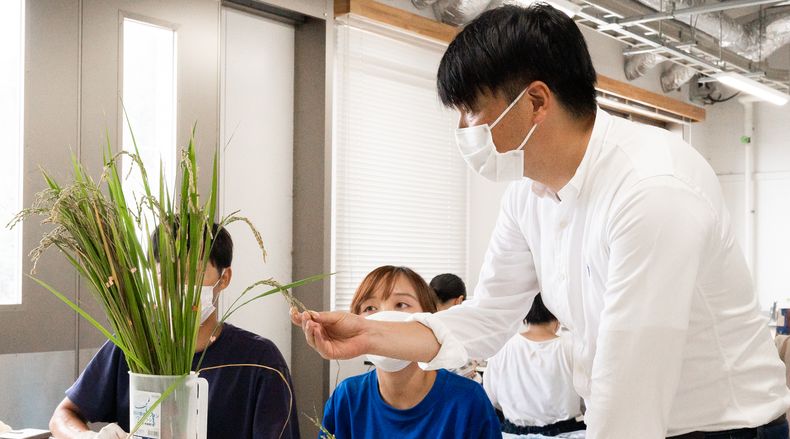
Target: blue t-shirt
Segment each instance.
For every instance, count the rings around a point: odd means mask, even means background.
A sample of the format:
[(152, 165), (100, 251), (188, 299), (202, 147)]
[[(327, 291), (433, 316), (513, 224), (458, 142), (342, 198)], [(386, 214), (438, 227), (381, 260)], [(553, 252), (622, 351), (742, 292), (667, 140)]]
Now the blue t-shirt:
[[(207, 431), (209, 439), (244, 439), (279, 438), (285, 422), (289, 420), (282, 438), (299, 438), (298, 413), (294, 397), (290, 395), (285, 384), (276, 372), (252, 367), (229, 367), (201, 372), (200, 376), (207, 379), (209, 386), (209, 406)], [(79, 408), (81, 415), (91, 422), (117, 422), (125, 431), (129, 431), (129, 371), (124, 355), (120, 349), (108, 340), (102, 347), (66, 394)], [(290, 373), (280, 351), (271, 341), (226, 323), (217, 339), (208, 347), (201, 367), (246, 363), (269, 366), (282, 372), (292, 388)], [(200, 357), (199, 352), (193, 359), (193, 371)], [(289, 419), (289, 403), (292, 407)]]
[[(385, 438), (412, 439), (462, 438), (466, 439), (493, 438), (501, 439), (500, 424), (493, 407), (483, 389), (479, 384), (471, 380), (440, 369), (437, 373), (434, 385), (422, 401), (413, 408), (401, 410), (392, 407), (383, 400), (379, 391), (376, 370), (346, 379), (338, 386), (326, 404), (323, 419), (323, 426), (338, 439), (380, 439)], [(319, 438), (326, 437), (319, 433)]]

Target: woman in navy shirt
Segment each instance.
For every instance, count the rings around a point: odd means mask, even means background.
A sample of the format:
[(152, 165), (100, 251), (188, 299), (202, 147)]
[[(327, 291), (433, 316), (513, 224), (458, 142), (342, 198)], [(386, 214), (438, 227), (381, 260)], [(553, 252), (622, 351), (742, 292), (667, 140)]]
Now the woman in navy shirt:
[[(415, 363), (383, 359), (373, 371), (344, 380), (336, 389), (326, 404), (323, 419), (323, 428), (338, 439), (385, 438), (501, 438), (498, 419), (492, 406), (481, 386), (475, 382), (442, 369), (434, 371), (424, 371)], [(433, 293), (423, 279), (412, 270), (404, 267), (382, 266), (369, 273), (358, 288), (351, 304), (351, 312), (367, 316), (383, 311), (409, 313), (437, 311)], [(320, 433), (319, 438), (330, 437), (325, 433)]]

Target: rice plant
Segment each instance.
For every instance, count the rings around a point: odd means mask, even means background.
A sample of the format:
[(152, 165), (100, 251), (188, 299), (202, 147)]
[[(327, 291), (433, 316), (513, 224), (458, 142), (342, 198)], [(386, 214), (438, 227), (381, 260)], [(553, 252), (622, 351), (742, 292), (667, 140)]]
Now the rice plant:
[[(181, 376), (185, 378), (191, 369), (200, 321), (200, 293), (213, 239), (212, 228), (216, 215), (218, 180), (218, 152), (214, 152), (209, 197), (204, 203), (198, 192), (198, 171), (193, 134), (179, 161), (180, 181), (177, 197), (167, 191), (165, 184), (160, 184), (158, 194), (153, 193), (133, 136), (134, 152), (113, 153), (108, 136), (104, 156), (104, 168), (98, 179), (92, 178), (85, 166), (72, 156), (73, 177), (63, 185), (42, 169), (46, 188), (38, 193), (32, 206), (19, 213), (8, 227), (33, 217), (42, 217), (42, 223), (51, 227), (31, 254), (33, 268), (30, 277), (85, 318), (125, 354), (130, 371), (141, 374)], [(106, 327), (63, 294), (44, 281), (33, 276), (38, 259), (54, 246), (90, 285), (93, 296), (102, 307), (111, 327)], [(294, 307), (304, 311), (304, 306), (292, 296), (291, 289), (327, 277), (319, 275), (282, 285), (273, 279), (261, 280), (246, 288), (220, 320), (220, 324), (241, 307), (257, 299), (279, 293)], [(144, 192), (139, 199), (130, 200), (124, 192), (119, 167), (121, 158), (131, 160), (141, 174)], [(234, 212), (218, 221), (221, 229), (234, 222), (243, 222), (249, 226), (265, 259), (266, 253), (262, 237), (249, 220)], [(151, 235), (157, 225), (160, 231), (157, 235), (158, 253), (155, 258)], [(164, 183), (162, 166), (158, 178)], [(155, 406), (168, 396), (165, 392)], [(133, 431), (143, 423), (145, 415)]]

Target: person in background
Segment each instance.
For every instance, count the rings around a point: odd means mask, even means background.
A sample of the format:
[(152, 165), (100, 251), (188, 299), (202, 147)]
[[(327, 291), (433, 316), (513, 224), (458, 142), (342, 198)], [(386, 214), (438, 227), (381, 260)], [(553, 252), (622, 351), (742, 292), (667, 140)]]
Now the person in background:
[[(340, 439), (383, 438), (413, 439), (470, 438), (501, 438), (499, 423), (494, 410), (481, 386), (467, 379), (444, 370), (423, 371), (416, 363), (373, 356), (368, 356), (376, 368), (368, 373), (346, 379), (339, 385), (326, 403), (323, 419), (323, 429), (318, 438), (327, 438), (329, 433)], [(406, 321), (415, 313), (436, 311), (433, 293), (422, 277), (407, 267), (383, 266), (374, 270), (366, 276), (356, 291), (351, 306), (351, 313), (370, 318), (391, 321)]]
[[(256, 439), (299, 438), (298, 415), (289, 371), (281, 352), (271, 341), (227, 323), (219, 324), (215, 305), (222, 291), (229, 286), (232, 276), (233, 241), (227, 230), (214, 223), (213, 230), (214, 239), (203, 280), (201, 319), (193, 362), (193, 371), (204, 349), (206, 353), (200, 368), (230, 364), (256, 364), (271, 367), (283, 374), (287, 383), (275, 372), (253, 367), (229, 367), (205, 371), (199, 374), (209, 382), (208, 438)], [(90, 362), (55, 410), (50, 422), (50, 429), (55, 439), (125, 439), (129, 430), (129, 371), (125, 357), (120, 349), (108, 340)], [(111, 422), (99, 432), (91, 432), (86, 422)], [(152, 238), (154, 254), (158, 261), (158, 227)]]
[(565, 335), (558, 335), (559, 321), (544, 305), (540, 293), (535, 298), (531, 308), (524, 321), (527, 330), (513, 336), (495, 356), (489, 359), (483, 379), (484, 388), (494, 406), (503, 413), (502, 433), (517, 435), (538, 434), (549, 436), (586, 429), (584, 424), (575, 420), (581, 413), (581, 399), (573, 388), (572, 340)]
[(462, 279), (456, 275), (451, 273), (445, 273), (435, 276), (430, 282), (430, 286), (436, 294), (437, 298), (437, 310), (440, 311), (451, 308), (452, 306), (459, 305), (467, 298), (466, 286)]
[[(450, 273), (444, 273), (436, 276), (431, 280), (429, 285), (436, 295), (437, 305), (437, 311), (442, 311), (463, 303), (467, 297), (466, 286), (463, 280), (457, 275)], [(482, 379), (476, 368), (485, 362), (478, 359), (470, 359), (465, 365), (459, 368), (449, 369), (454, 373), (471, 379), (482, 384)]]

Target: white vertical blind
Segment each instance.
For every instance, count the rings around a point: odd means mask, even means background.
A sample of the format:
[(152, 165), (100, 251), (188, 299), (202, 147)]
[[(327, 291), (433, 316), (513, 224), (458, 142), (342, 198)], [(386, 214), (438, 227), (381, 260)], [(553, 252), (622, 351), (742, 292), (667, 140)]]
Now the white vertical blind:
[(0, 145), (2, 145), (3, 159), (0, 163), (0, 305), (21, 304), (21, 274), (22, 250), (21, 246), (22, 224), (17, 224), (15, 228), (10, 230), (5, 226), (22, 207), (23, 106), (24, 62), (24, 16), (25, 4), (23, 0), (7, 0), (0, 3), (0, 72)]
[(437, 273), (452, 272), (465, 277), (467, 254), (467, 170), (456, 149), (453, 133), (458, 117), (442, 106), (437, 97), (435, 82), (436, 70), (443, 51), (442, 47), (391, 38), (346, 25), (337, 27), (333, 193), (333, 271), (337, 272), (333, 279), (332, 309), (347, 310), (357, 285), (375, 267), (388, 264), (409, 266), (429, 281)]

